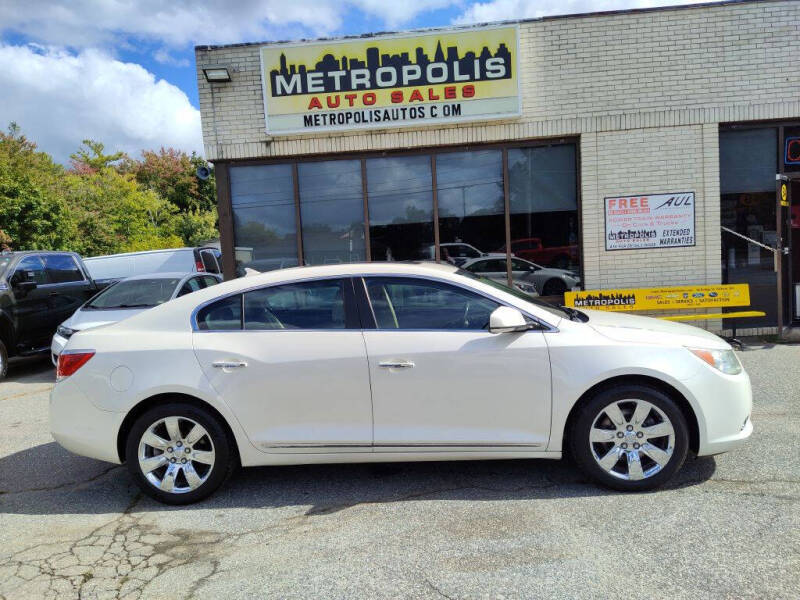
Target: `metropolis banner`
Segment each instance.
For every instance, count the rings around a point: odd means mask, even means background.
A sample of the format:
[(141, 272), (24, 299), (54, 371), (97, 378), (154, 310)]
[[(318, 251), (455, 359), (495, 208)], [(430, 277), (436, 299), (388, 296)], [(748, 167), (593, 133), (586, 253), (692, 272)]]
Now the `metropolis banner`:
[(513, 117), (520, 114), (518, 79), (518, 34), (516, 26), (500, 26), (347, 40), (264, 46), (260, 50), (267, 133), (274, 135), (450, 123)]

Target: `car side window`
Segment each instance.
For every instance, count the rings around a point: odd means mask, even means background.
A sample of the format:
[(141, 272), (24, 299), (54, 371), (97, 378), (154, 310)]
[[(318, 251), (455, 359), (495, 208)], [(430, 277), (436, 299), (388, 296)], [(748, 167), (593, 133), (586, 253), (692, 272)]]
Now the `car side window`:
[(366, 279), (367, 290), (379, 329), (467, 330), (479, 330), (488, 328), (490, 314), (501, 304), (472, 292), (446, 283), (429, 280), (405, 278), (375, 277)]
[(237, 295), (224, 298), (201, 309), (197, 314), (197, 325), (200, 330), (218, 331), (227, 330), (242, 330), (242, 294)]
[(244, 294), (244, 328), (250, 330), (297, 329), (346, 329), (344, 301), (344, 281), (340, 279), (285, 284), (259, 289)]
[(203, 275), (202, 280), (204, 287), (210, 287), (219, 283), (219, 281), (217, 278), (209, 276), (204, 276)]
[(34, 282), (41, 286), (49, 283), (44, 265), (40, 257), (34, 255), (25, 257), (18, 263), (12, 276), (10, 282), (13, 285), (24, 282)]
[(465, 266), (466, 270), (476, 273), (483, 273), (489, 271), (489, 263), (492, 261), (482, 260), (472, 264), (466, 267)]
[(512, 259), (512, 271), (533, 271), (538, 270), (530, 263), (524, 262), (517, 259)]
[(191, 293), (200, 289), (202, 289), (200, 278), (196, 277), (192, 277), (185, 282), (182, 286), (178, 294), (178, 297)]
[(54, 284), (84, 281), (84, 276), (75, 260), (73, 256), (66, 254), (49, 254), (43, 256), (43, 260), (47, 274), (49, 278), (49, 282)]

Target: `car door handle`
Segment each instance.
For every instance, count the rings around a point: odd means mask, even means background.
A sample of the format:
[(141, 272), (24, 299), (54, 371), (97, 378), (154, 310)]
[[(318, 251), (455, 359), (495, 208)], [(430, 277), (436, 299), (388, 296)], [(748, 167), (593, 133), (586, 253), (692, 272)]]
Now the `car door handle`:
[(211, 364), (216, 368), (227, 369), (242, 368), (247, 366), (247, 363), (243, 361), (218, 361)]
[(393, 368), (398, 369), (413, 368), (415, 365), (415, 363), (411, 361), (379, 361), (379, 366), (383, 368)]

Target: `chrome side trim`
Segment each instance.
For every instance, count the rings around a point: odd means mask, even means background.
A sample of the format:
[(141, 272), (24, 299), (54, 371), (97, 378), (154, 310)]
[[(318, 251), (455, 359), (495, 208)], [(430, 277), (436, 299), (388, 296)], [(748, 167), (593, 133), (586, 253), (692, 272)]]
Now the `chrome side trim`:
[(335, 448), (361, 448), (367, 450), (374, 448), (430, 448), (434, 447), (451, 448), (537, 448), (544, 446), (540, 443), (426, 443), (406, 444), (396, 443), (364, 445), (366, 444), (340, 443), (329, 443), (325, 444), (311, 443), (298, 443), (294, 444), (261, 444), (260, 447), (274, 449), (306, 449)]

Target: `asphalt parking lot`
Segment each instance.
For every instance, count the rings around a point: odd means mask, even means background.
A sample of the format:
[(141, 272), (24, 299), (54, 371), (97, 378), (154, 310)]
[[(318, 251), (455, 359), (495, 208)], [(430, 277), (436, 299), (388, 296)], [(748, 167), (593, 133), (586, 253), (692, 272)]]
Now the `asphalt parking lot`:
[(449, 598), (800, 598), (800, 346), (750, 345), (740, 356), (755, 383), (754, 434), (746, 448), (719, 457), (689, 460), (672, 487), (650, 494), (626, 495), (595, 487), (564, 461), (508, 461), (257, 468), (240, 472), (221, 492), (202, 504), (181, 508), (164, 507), (141, 495), (124, 468), (71, 455), (52, 442), (48, 428), (47, 401), (54, 379), (53, 368), (41, 361), (14, 363), (0, 391), (0, 598)]

